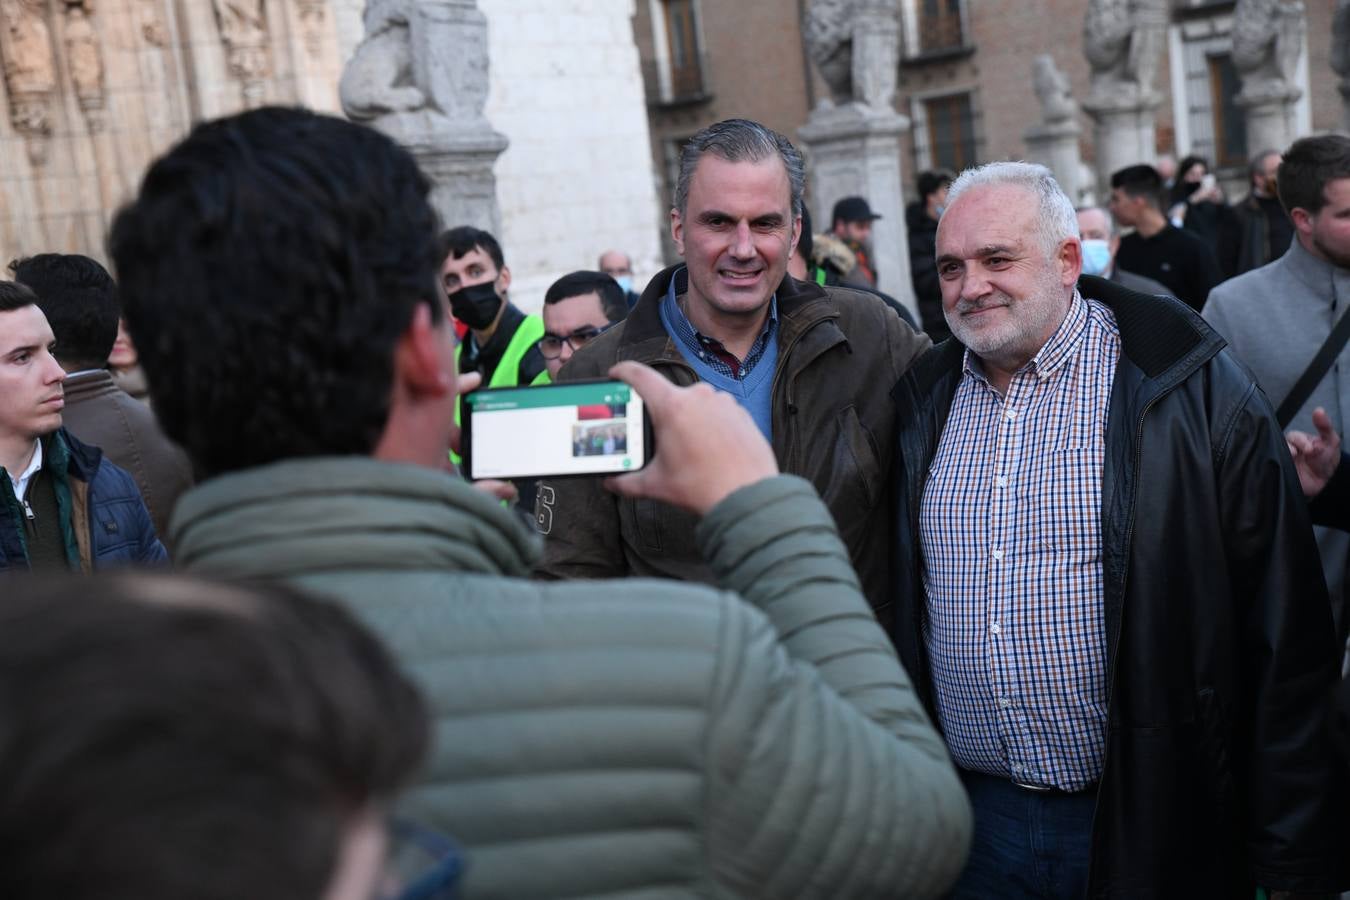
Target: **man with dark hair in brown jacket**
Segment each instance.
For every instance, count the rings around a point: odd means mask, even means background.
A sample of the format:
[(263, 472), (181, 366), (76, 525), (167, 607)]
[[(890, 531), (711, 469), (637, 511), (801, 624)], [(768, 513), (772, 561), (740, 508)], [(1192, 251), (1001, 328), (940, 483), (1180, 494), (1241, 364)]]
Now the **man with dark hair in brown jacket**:
[(64, 424), (75, 436), (100, 448), (106, 457), (133, 476), (159, 536), (167, 545), (168, 521), (178, 496), (193, 485), (192, 470), (186, 455), (163, 434), (150, 408), (115, 385), (106, 365), (118, 332), (120, 309), (116, 284), (103, 266), (87, 256), (46, 253), (18, 260), (10, 264), (15, 280), (33, 290), (56, 338), (55, 357), (66, 371)]

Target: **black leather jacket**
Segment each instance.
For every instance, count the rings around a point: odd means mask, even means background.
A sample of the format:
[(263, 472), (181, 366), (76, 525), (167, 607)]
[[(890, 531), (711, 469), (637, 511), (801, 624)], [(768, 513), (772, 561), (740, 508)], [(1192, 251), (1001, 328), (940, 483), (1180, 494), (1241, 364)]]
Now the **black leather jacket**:
[[(1101, 513), (1109, 703), (1106, 751), (1093, 828), (1089, 897), (1251, 897), (1255, 885), (1297, 891), (1344, 889), (1345, 788), (1328, 744), (1326, 704), (1337, 678), (1339, 654), (1309, 518), (1283, 437), (1268, 401), (1216, 332), (1181, 303), (1134, 292), (1098, 278), (1083, 277), (1080, 291), (1112, 308), (1123, 339), (1108, 413)], [(922, 629), (926, 612), (917, 516), (925, 479), (962, 373), (963, 347), (952, 339), (934, 348), (902, 378), (894, 393), (898, 408), (895, 644), (936, 721)]]

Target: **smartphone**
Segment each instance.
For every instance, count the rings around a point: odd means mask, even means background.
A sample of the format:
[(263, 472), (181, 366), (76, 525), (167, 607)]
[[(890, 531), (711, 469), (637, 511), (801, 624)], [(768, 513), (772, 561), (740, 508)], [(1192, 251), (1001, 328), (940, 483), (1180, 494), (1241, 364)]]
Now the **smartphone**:
[(471, 480), (619, 474), (640, 469), (646, 465), (654, 446), (643, 400), (628, 384), (610, 379), (533, 386), (475, 390), (462, 398), (461, 444), (464, 474)]

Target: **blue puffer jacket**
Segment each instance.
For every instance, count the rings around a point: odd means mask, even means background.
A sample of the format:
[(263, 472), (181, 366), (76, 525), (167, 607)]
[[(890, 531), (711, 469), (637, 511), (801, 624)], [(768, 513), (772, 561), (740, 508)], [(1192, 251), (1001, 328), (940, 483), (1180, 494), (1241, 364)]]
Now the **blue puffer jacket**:
[[(55, 477), (63, 536), (72, 570), (88, 574), (94, 570), (130, 565), (166, 565), (168, 556), (156, 533), (137, 486), (129, 474), (103, 458), (101, 449), (81, 443), (63, 428), (44, 439), (44, 465)], [(0, 516), (0, 571), (29, 568), (24, 534), (23, 511), (6, 479), (0, 486), (0, 496), (8, 514)]]

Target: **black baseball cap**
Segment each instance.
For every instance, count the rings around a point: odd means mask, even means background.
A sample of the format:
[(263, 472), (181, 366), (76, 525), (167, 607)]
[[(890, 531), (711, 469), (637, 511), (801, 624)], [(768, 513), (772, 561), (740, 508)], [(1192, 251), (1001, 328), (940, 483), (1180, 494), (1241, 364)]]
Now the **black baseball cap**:
[(851, 222), (869, 222), (883, 217), (878, 214), (873, 213), (867, 201), (862, 196), (850, 196), (839, 200), (834, 206), (832, 216), (832, 224), (840, 221)]

